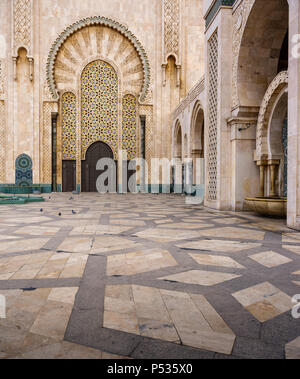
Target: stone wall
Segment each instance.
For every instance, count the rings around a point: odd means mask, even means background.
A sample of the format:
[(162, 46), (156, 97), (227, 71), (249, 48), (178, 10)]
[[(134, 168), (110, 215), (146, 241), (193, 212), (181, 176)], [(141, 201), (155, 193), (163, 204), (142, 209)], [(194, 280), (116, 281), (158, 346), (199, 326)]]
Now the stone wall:
[[(140, 104), (142, 111), (146, 108), (150, 118), (147, 124), (151, 129), (147, 131), (147, 141), (151, 141), (147, 148), (148, 156), (170, 155), (171, 147), (167, 148), (161, 144), (162, 135), (166, 137), (171, 143), (171, 133), (170, 110), (164, 107), (165, 102), (170, 100), (170, 94), (162, 89), (163, 74), (162, 65), (165, 59), (164, 45), (177, 47), (180, 68), (178, 94), (178, 102), (186, 95), (203, 74), (204, 50), (204, 21), (202, 17), (202, 1), (194, 0), (180, 0), (174, 5), (173, 1), (167, 4), (174, 19), (180, 21), (175, 38), (168, 27), (166, 35), (161, 25), (168, 24), (170, 14), (164, 15), (165, 0), (154, 1), (150, 0), (112, 0), (108, 1), (90, 0), (0, 0), (0, 11), (5, 21), (0, 24), (0, 41), (7, 49), (1, 50), (0, 63), (0, 98), (3, 116), (0, 124), (9, 148), (5, 155), (6, 173), (0, 159), (1, 182), (14, 184), (15, 158), (22, 153), (28, 154), (33, 159), (33, 183), (44, 183), (51, 180), (51, 146), (51, 119), (51, 113), (59, 111), (60, 107), (51, 105), (54, 99), (47, 82), (47, 61), (52, 47), (61, 33), (73, 24), (89, 17), (102, 17), (111, 19), (120, 24), (137, 38), (146, 54), (151, 74), (146, 98)], [(101, 52), (105, 61), (111, 39), (107, 36), (106, 53)], [(74, 40), (71, 50), (78, 48)], [(65, 68), (71, 73), (73, 66)], [(5, 78), (1, 73), (6, 70)], [(154, 108), (149, 112), (150, 104)], [(126, 71), (135, 69), (128, 67)], [(176, 101), (172, 110), (177, 106)]]

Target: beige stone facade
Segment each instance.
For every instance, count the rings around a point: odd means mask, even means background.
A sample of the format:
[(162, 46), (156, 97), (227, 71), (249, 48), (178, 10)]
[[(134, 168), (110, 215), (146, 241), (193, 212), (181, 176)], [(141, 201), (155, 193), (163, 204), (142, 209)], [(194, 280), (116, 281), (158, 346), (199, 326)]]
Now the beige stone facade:
[[(200, 114), (204, 113), (203, 138), (206, 176), (204, 202), (206, 206), (222, 210), (243, 210), (254, 199), (267, 208), (267, 201), (280, 201), (285, 208), (287, 198), (287, 224), (292, 228), (299, 229), (298, 204), (299, 198), (297, 145), (299, 129), (298, 79), (299, 73), (299, 2), (282, 0), (247, 0), (225, 1), (205, 0), (203, 4), (203, 13), (205, 21), (205, 67), (204, 84), (198, 96)], [(178, 156), (178, 150), (182, 149), (181, 158), (186, 157), (193, 159), (192, 148), (195, 143), (192, 128), (194, 123), (193, 106), (190, 93), (179, 105), (173, 115), (173, 157)], [(179, 142), (177, 136), (187, 134), (188, 154), (184, 153), (184, 138)]]
[[(126, 150), (129, 159), (171, 158), (187, 162), (193, 175), (193, 182), (204, 187), (204, 205), (221, 210), (244, 210), (246, 198), (272, 198), (287, 199), (288, 226), (298, 229), (300, 216), (298, 180), (298, 119), (299, 111), (298, 87), (299, 63), (298, 54), (299, 5), (297, 0), (233, 0), (227, 1), (205, 0), (121, 0), (102, 1), (56, 0), (0, 0), (0, 11), (3, 16), (0, 26), (0, 184), (13, 186), (17, 183), (16, 172), (24, 157), (32, 162), (32, 184), (64, 191), (66, 180), (74, 182), (74, 189), (83, 190), (86, 178), (85, 165), (90, 147), (100, 141), (107, 145), (115, 161), (120, 161), (120, 150)], [(204, 159), (205, 167), (197, 168), (196, 159)], [(66, 167), (70, 167), (68, 180), (65, 173)], [(149, 184), (165, 185), (161, 177), (158, 183)], [(26, 175), (20, 168), (19, 176)], [(123, 180), (119, 172), (119, 184)]]
[[(81, 161), (91, 143), (102, 140), (112, 148), (115, 160), (119, 159), (119, 150), (128, 148), (133, 158), (140, 156), (140, 121), (143, 116), (146, 124), (145, 147), (146, 159), (165, 156), (171, 159), (171, 113), (204, 73), (204, 23), (201, 4), (195, 0), (138, 1), (134, 0), (115, 1), (43, 0), (0, 0), (0, 9), (2, 19), (0, 26), (0, 146), (1, 184), (15, 184), (16, 159), (25, 153), (32, 160), (32, 184), (51, 185), (55, 172), (58, 189), (62, 189), (63, 160), (76, 160), (76, 185), (81, 185)], [(116, 108), (115, 117), (103, 111), (109, 102), (104, 104), (98, 117), (109, 117), (104, 123), (112, 123), (109, 135), (88, 130), (84, 137), (83, 123), (84, 114), (82, 74), (90, 62), (106, 62), (116, 76)], [(64, 140), (74, 140), (73, 150), (75, 155), (64, 155)], [(66, 93), (74, 97), (74, 102), (64, 107), (64, 97)], [(136, 108), (128, 116), (123, 109), (132, 105)], [(55, 167), (53, 163), (53, 138), (56, 144)], [(110, 89), (101, 88), (101, 98), (105, 97)], [(53, 131), (57, 126), (57, 135), (53, 137)], [(126, 134), (125, 127), (131, 128)]]

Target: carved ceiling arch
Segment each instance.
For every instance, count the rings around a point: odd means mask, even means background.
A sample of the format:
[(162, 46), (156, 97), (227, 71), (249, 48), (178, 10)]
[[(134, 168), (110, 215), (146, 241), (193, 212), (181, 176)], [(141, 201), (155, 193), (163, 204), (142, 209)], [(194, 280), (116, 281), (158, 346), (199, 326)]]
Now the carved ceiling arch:
[(79, 76), (87, 61), (93, 61), (97, 57), (114, 63), (123, 78), (122, 83), (123, 93), (132, 93), (139, 97), (140, 101), (144, 102), (148, 94), (150, 83), (150, 67), (146, 52), (136, 37), (124, 26), (113, 20), (102, 17), (91, 17), (77, 22), (68, 27), (57, 39), (51, 48), (47, 63), (47, 82), (52, 96), (54, 100), (58, 100), (60, 91), (63, 91), (65, 87), (71, 88), (76, 85), (74, 78)]
[(260, 109), (257, 126), (257, 133), (256, 154), (260, 159), (263, 155), (268, 154), (268, 140), (267, 142), (268, 134), (268, 126), (273, 107), (276, 102), (281, 94), (283, 90), (287, 90), (288, 84), (288, 71), (282, 71), (275, 77), (269, 86), (264, 96)]
[(282, 44), (288, 29), (288, 0), (243, 0), (234, 12), (233, 41), (233, 62), (232, 85), (233, 89), (232, 96), (232, 105), (234, 109), (239, 106), (246, 107), (259, 107), (265, 92), (273, 78), (278, 74), (278, 65)]

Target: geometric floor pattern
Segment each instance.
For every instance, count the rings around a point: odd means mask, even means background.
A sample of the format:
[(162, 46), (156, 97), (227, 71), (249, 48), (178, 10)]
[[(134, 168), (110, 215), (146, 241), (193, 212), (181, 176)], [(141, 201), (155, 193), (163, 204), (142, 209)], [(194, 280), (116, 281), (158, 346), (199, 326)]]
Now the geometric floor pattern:
[(300, 321), (292, 316), (292, 298), (300, 292), (300, 233), (287, 229), (282, 220), (272, 220), (246, 213), (218, 212), (196, 205), (186, 204), (184, 197), (175, 195), (52, 194), (45, 196), (46, 203), (0, 206), (0, 294), (6, 298), (6, 318), (0, 318), (0, 358), (171, 358), (300, 358)]
[(202, 295), (190, 294), (183, 292), (165, 290), (148, 287), (132, 285), (125, 285), (121, 286), (106, 286), (104, 321), (104, 327), (132, 333), (143, 336), (162, 340), (222, 353), (226, 354), (230, 354), (235, 340), (235, 335)]
[(274, 286), (267, 282), (246, 289), (235, 293), (233, 295), (249, 312), (261, 322), (267, 321), (285, 312), (289, 311), (292, 307), (291, 298), (287, 295)]

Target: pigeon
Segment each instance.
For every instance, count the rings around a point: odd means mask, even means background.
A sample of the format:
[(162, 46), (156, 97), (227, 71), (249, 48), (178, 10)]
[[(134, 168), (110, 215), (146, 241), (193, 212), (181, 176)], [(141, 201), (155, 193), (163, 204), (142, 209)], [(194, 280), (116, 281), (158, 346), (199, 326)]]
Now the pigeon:
[(43, 209), (41, 207), (40, 212), (43, 212)]
[(72, 214), (77, 214), (77, 212), (73, 210), (72, 209)]
[(73, 200), (73, 197), (72, 197), (70, 198), (69, 199), (69, 200)]
[(63, 214), (60, 213), (57, 215), (61, 216)]

